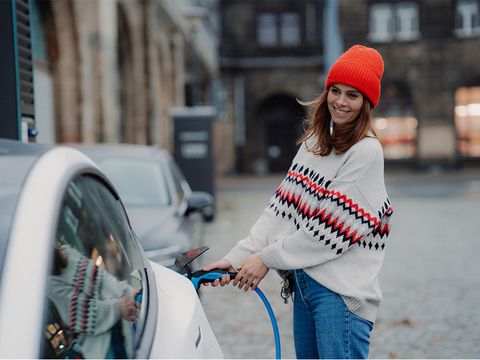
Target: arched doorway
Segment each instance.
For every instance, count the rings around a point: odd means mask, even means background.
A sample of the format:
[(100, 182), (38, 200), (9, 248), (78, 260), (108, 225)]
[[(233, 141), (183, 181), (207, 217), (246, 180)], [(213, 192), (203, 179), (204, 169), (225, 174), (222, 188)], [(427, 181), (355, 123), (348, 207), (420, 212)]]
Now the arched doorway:
[(76, 29), (76, 20), (74, 16), (73, 3), (65, 1), (37, 1), (32, 4), (32, 34), (33, 42), (35, 104), (36, 120), (39, 132), (37, 141), (46, 143), (55, 142), (77, 142), (81, 141), (80, 95), (79, 90), (80, 86), (78, 40), (78, 35)]
[(269, 97), (260, 104), (258, 112), (258, 120), (264, 125), (265, 133), (265, 149), (269, 172), (283, 172), (287, 171), (295, 155), (298, 148), (296, 142), (300, 135), (305, 114), (303, 106), (298, 103), (295, 97), (284, 94), (278, 94)]

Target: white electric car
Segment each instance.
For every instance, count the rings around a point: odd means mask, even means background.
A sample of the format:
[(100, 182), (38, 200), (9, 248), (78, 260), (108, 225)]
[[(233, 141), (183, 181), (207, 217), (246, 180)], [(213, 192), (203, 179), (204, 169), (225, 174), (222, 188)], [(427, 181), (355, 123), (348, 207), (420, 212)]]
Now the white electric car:
[(219, 358), (223, 356), (193, 286), (184, 276), (148, 260), (138, 242), (120, 198), (107, 178), (89, 158), (72, 148), (24, 144), (15, 141), (0, 139), (0, 358), (108, 358), (112, 357), (133, 358)]

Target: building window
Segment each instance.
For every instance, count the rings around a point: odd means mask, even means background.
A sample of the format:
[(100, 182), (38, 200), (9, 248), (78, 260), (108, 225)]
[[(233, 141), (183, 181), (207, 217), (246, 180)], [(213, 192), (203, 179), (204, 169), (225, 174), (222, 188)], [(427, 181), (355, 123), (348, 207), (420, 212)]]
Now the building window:
[(394, 40), (403, 41), (410, 41), (418, 39), (420, 35), (419, 30), (419, 17), (418, 4), (411, 2), (399, 2), (397, 3), (378, 3), (372, 4), (370, 8), (369, 33), (369, 39), (373, 42), (389, 42)]
[(284, 46), (298, 46), (300, 43), (300, 19), (299, 14), (292, 12), (288, 12), (281, 15), (281, 26), (280, 30), (281, 38), (281, 44)]
[(468, 37), (480, 35), (480, 22), (479, 5), (477, 0), (458, 0), (456, 7), (455, 30), (455, 34), (460, 37)]
[(455, 102), (456, 100), (455, 113), (455, 123), (458, 137), (457, 146), (459, 154), (465, 157), (480, 157), (480, 86), (475, 87), (466, 87), (460, 88), (456, 91)]
[(370, 30), (369, 37), (371, 41), (380, 42), (385, 42), (393, 40), (394, 36), (394, 25), (393, 6), (390, 4), (383, 4), (378, 3), (371, 6), (370, 11)]
[(257, 20), (257, 41), (260, 46), (265, 47), (283, 46), (284, 47), (292, 47), (300, 45), (301, 41), (300, 21), (300, 17), (298, 13), (289, 11), (291, 12), (277, 13), (269, 12), (259, 13)]
[(400, 41), (409, 41), (414, 40), (419, 38), (419, 26), (418, 5), (414, 3), (405, 2), (401, 2), (396, 5), (396, 31), (397, 29), (396, 38)]
[(258, 15), (257, 24), (257, 40), (259, 45), (267, 47), (272, 46), (276, 46), (278, 41), (277, 27), (276, 22), (276, 15), (272, 13), (262, 13)]

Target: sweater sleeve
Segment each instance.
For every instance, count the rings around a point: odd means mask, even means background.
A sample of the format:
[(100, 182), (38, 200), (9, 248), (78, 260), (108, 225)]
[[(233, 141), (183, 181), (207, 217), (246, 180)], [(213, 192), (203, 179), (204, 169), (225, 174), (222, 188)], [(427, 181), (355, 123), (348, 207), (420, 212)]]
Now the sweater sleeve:
[(101, 298), (104, 299), (111, 298), (115, 298), (119, 299), (126, 295), (133, 297), (135, 290), (130, 286), (126, 280), (120, 280), (118, 279), (108, 271), (105, 269), (101, 268), (99, 269), (103, 274), (103, 280), (101, 292)]
[(276, 240), (262, 250), (262, 259), (268, 268), (282, 270), (287, 270), (312, 267), (330, 261), (342, 255), (355, 244), (366, 247), (381, 246), (389, 230), (388, 222), (391, 212), (390, 204), (385, 190), (383, 174), (383, 154), (380, 144), (374, 140), (365, 142), (351, 151), (333, 179), (322, 184), (316, 183), (307, 174), (303, 177), (301, 172), (290, 172), (290, 176), (294, 177), (297, 185), (304, 189), (302, 195), (294, 196), (288, 191), (277, 191), (278, 214), (284, 215), (294, 213), (296, 229), (292, 234)]
[[(248, 236), (238, 242), (223, 258), (226, 260), (236, 269), (241, 262), (250, 255), (260, 251), (272, 241), (271, 235), (281, 224), (280, 220), (272, 216), (268, 205), (267, 207), (250, 229)], [(293, 164), (298, 159), (302, 151), (304, 151), (304, 144), (293, 159)], [(273, 195), (269, 202), (269, 206), (274, 201), (275, 195)], [(282, 182), (282, 184), (287, 180), (285, 179)]]
[(120, 318), (120, 312), (119, 299), (114, 298), (102, 300), (95, 296), (90, 296), (77, 290), (73, 285), (68, 283), (60, 276), (52, 276), (50, 282), (49, 298), (55, 305), (64, 323), (73, 331), (78, 334), (97, 335), (109, 331)]
[(120, 299), (125, 295), (131, 295), (132, 290), (126, 282), (117, 279), (106, 270), (98, 266), (89, 258), (83, 255), (73, 247), (67, 245), (62, 248), (68, 260), (67, 265), (58, 276), (52, 276), (51, 283), (51, 299), (55, 304), (64, 321), (73, 332), (80, 334), (97, 335), (109, 331), (121, 317), (120, 310)]
[(239, 264), (247, 257), (252, 254), (260, 251), (267, 246), (269, 239), (269, 235), (272, 231), (271, 230), (275, 225), (275, 221), (265, 210), (260, 217), (251, 228), (247, 237), (239, 241), (236, 245), (224, 258), (236, 269)]

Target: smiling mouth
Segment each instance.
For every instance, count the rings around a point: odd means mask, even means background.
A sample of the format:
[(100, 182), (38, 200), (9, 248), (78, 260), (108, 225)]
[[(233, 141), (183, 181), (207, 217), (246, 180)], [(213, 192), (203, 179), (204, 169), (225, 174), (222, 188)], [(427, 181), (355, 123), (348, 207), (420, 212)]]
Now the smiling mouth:
[(349, 111), (339, 109), (335, 107), (333, 107), (333, 108), (336, 113), (341, 115), (345, 115), (349, 113)]

